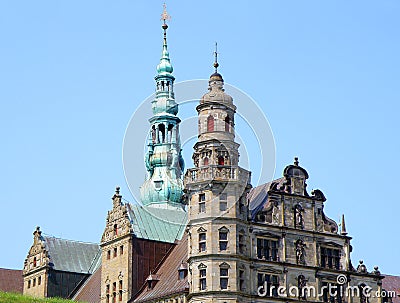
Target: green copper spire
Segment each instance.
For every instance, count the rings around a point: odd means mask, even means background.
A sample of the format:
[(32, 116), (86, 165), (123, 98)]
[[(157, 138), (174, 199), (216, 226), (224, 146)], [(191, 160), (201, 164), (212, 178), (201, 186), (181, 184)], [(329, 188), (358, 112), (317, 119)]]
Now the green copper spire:
[(162, 55), (160, 62), (157, 67), (156, 86), (156, 93), (152, 105), (153, 117), (149, 120), (151, 124), (148, 140), (148, 150), (146, 155), (145, 162), (148, 174), (144, 183), (141, 188), (141, 200), (144, 205), (150, 205), (156, 207), (180, 206), (183, 194), (183, 186), (182, 175), (184, 168), (184, 162), (181, 153), (181, 148), (179, 132), (179, 124), (181, 120), (176, 116), (178, 112), (178, 105), (175, 101), (174, 96), (173, 86), (175, 78), (172, 74), (173, 68), (170, 61), (167, 45), (166, 31), (168, 27), (165, 21), (170, 19), (164, 4), (164, 10), (162, 15), (164, 36)]
[(164, 40), (163, 44), (162, 55), (160, 61), (160, 62), (157, 66), (157, 71), (158, 75), (165, 75), (165, 76), (170, 74), (173, 72), (173, 68), (170, 62), (169, 53), (167, 47), (167, 42), (166, 31), (168, 27), (167, 23), (166, 25), (166, 20), (170, 18), (166, 11), (165, 7), (164, 6), (164, 11), (162, 15), (162, 20), (164, 20), (162, 27), (164, 31)]

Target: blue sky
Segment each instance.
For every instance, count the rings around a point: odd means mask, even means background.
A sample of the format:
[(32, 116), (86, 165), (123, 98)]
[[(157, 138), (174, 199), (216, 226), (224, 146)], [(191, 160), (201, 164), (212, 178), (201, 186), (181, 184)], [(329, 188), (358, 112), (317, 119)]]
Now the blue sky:
[[(214, 41), (219, 43), (221, 72), (226, 82), (248, 93), (259, 105), (268, 119), (275, 137), (276, 151), (276, 177), (280, 177), (285, 166), (299, 155), (300, 163), (309, 173), (308, 189), (320, 188), (328, 198), (325, 207), (326, 214), (336, 220), (344, 213), (349, 234), (353, 237), (353, 265), (363, 258), (370, 271), (377, 264), (384, 273), (400, 274), (396, 221), (400, 212), (397, 173), (400, 169), (398, 124), (400, 64), (399, 54), (400, 2), (396, 0), (369, 1), (352, 0), (256, 1), (252, 2), (174, 1), (166, 3), (172, 17), (168, 34), (169, 48), (177, 81), (208, 78), (212, 71)], [(0, 152), (1, 216), (0, 227), (7, 240), (7, 248), (0, 251), (0, 267), (21, 268), (32, 241), (32, 233), (36, 225), (40, 225), (44, 233), (69, 239), (99, 242), (115, 186), (120, 184), (126, 200), (132, 200), (125, 181), (122, 163), (122, 142), (129, 119), (140, 103), (154, 91), (155, 68), (160, 57), (162, 38), (160, 26), (161, 1), (15, 1), (0, 1), (0, 134), (2, 141)], [(191, 167), (191, 159), (186, 156), (186, 167)]]

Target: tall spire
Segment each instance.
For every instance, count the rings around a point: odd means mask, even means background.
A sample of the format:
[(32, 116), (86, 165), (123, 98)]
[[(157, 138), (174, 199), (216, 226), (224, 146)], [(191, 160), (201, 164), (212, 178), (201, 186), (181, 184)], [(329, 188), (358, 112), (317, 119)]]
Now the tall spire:
[(163, 45), (162, 54), (159, 65), (158, 64), (157, 69), (158, 75), (168, 75), (172, 73), (173, 72), (173, 68), (171, 63), (170, 62), (169, 53), (167, 47), (167, 32), (168, 26), (166, 22), (171, 19), (171, 18), (166, 9), (166, 5), (164, 4), (163, 8), (163, 12), (161, 15), (161, 20), (163, 21), (162, 28), (164, 32)]
[(183, 182), (181, 177), (184, 169), (184, 162), (181, 152), (181, 148), (179, 132), (179, 124), (181, 120), (177, 117), (178, 109), (178, 105), (175, 100), (173, 87), (175, 78), (172, 74), (173, 69), (171, 64), (167, 47), (167, 38), (166, 31), (168, 27), (166, 21), (170, 19), (164, 3), (163, 13), (161, 14), (162, 26), (164, 33), (162, 53), (160, 62), (157, 66), (156, 85), (156, 93), (152, 105), (153, 116), (149, 119), (151, 126), (148, 139), (148, 148), (145, 160), (145, 164), (148, 172), (146, 180), (141, 188), (141, 200), (143, 204), (158, 207), (168, 207), (168, 205), (173, 205), (177, 206), (181, 203), (183, 192)]

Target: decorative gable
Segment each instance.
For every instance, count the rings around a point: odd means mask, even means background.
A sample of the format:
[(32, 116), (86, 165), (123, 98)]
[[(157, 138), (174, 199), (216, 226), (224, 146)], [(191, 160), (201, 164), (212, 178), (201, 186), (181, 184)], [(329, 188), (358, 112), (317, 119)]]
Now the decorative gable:
[(133, 233), (133, 228), (128, 214), (128, 210), (126, 205), (122, 203), (122, 197), (120, 194), (120, 187), (116, 187), (115, 195), (112, 197), (113, 203), (113, 209), (107, 213), (106, 225), (101, 241), (102, 243), (111, 241), (125, 236)]
[(40, 227), (36, 227), (36, 229), (33, 234), (34, 236), (34, 242), (29, 251), (27, 258), (25, 259), (23, 273), (25, 275), (31, 272), (36, 271), (41, 268), (48, 266), (50, 262), (48, 252), (44, 243), (44, 239), (41, 235), (42, 231), (41, 232)]

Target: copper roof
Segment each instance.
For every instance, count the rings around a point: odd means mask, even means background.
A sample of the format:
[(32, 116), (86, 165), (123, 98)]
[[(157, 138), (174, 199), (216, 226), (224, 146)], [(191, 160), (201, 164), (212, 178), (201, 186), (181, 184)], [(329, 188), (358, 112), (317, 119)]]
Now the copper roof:
[(184, 280), (179, 280), (178, 271), (182, 263), (187, 261), (188, 242), (186, 232), (180, 242), (173, 248), (171, 253), (161, 262), (154, 273), (159, 279), (159, 280), (152, 289), (147, 289), (147, 283), (144, 284), (133, 302), (145, 302), (173, 294), (184, 293), (188, 291), (188, 287), (187, 274)]
[(7, 292), (22, 293), (23, 291), (23, 277), (22, 270), (18, 270), (4, 269), (0, 268), (0, 291)]
[(382, 281), (383, 285), (382, 286), (384, 290), (389, 291), (394, 291), (396, 292), (396, 296), (394, 297), (392, 297), (392, 302), (395, 303), (400, 303), (400, 297), (399, 299), (400, 291), (400, 276), (396, 276), (384, 275), (385, 277)]
[(92, 273), (98, 263), (101, 256), (101, 251), (98, 244), (81, 242), (77, 241), (69, 240), (46, 236), (42, 236), (42, 240), (48, 250), (50, 259), (50, 265), (53, 269), (63, 271), (81, 273)]
[(75, 301), (81, 301), (89, 303), (98, 303), (100, 302), (101, 290), (101, 267), (99, 267), (87, 280), (85, 283), (80, 289), (73, 299)]

